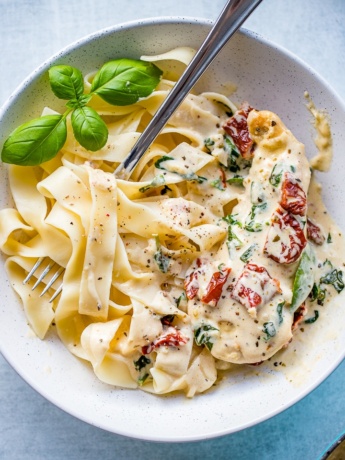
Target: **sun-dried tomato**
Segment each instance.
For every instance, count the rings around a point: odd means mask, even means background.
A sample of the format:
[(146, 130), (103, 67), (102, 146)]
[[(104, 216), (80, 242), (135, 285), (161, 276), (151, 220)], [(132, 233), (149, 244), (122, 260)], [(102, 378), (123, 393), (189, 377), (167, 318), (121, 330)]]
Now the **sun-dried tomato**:
[(308, 218), (307, 221), (307, 238), (311, 241), (317, 245), (321, 245), (323, 244), (325, 240), (325, 236), (323, 235), (321, 230), (320, 227), (315, 224)]
[(264, 248), (264, 253), (265, 255), (278, 263), (285, 264), (289, 264), (297, 261), (306, 245), (307, 241), (300, 223), (290, 213), (279, 208), (273, 213), (272, 217), (271, 226), (269, 230)]
[(207, 304), (211, 306), (216, 306), (221, 296), (223, 287), (227, 280), (231, 269), (226, 267), (224, 270), (220, 271), (214, 273), (206, 289), (206, 293), (201, 299), (202, 302)]
[(149, 354), (153, 351), (160, 347), (164, 346), (175, 347), (175, 348), (183, 345), (187, 343), (188, 339), (182, 336), (178, 330), (172, 327), (169, 327), (168, 332), (157, 339), (150, 344), (142, 347), (142, 354)]
[(292, 327), (292, 331), (294, 331), (298, 328), (300, 323), (304, 320), (304, 318), (308, 312), (308, 310), (304, 302), (294, 313), (294, 315)]
[(253, 142), (249, 134), (248, 125), (247, 121), (248, 115), (253, 108), (248, 105), (250, 104), (244, 103), (239, 110), (235, 112), (235, 114), (228, 119), (223, 126), (224, 131), (231, 137), (235, 145), (243, 158), (252, 158), (252, 150)]
[(184, 284), (186, 295), (189, 300), (192, 300), (197, 294), (199, 287), (199, 285), (197, 279), (198, 275), (196, 271), (191, 273), (186, 277)]
[(283, 181), (282, 186), (282, 191), (280, 205), (287, 211), (295, 215), (303, 216), (306, 214), (307, 206), (307, 200), (306, 195), (300, 184), (298, 183), (297, 179), (295, 179), (291, 173), (285, 172)]
[[(188, 275), (187, 276), (184, 283), (185, 292), (188, 299), (191, 300), (197, 295), (199, 287), (198, 278), (198, 273), (197, 271), (193, 271)], [(200, 268), (201, 264), (201, 260), (198, 258), (196, 261), (197, 267)]]
[(248, 309), (254, 307), (256, 308), (263, 305), (269, 301), (276, 293), (281, 292), (280, 288), (279, 281), (271, 277), (265, 267), (259, 266), (255, 264), (246, 264), (241, 274), (236, 282), (231, 294), (231, 297), (239, 302)]

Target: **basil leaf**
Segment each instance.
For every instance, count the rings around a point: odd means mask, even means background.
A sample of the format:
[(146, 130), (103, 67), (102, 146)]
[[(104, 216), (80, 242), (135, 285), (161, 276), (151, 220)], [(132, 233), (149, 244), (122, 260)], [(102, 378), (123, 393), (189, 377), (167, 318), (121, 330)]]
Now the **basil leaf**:
[(110, 104), (121, 106), (133, 104), (141, 98), (149, 96), (157, 86), (161, 78), (162, 71), (152, 63), (137, 60), (122, 58), (105, 63), (102, 67), (96, 74), (93, 80), (91, 88), (91, 92), (96, 94)]
[(13, 164), (25, 166), (31, 166), (38, 165), (51, 159), (58, 153), (65, 143), (67, 135), (66, 118), (62, 115), (46, 115), (23, 124), (14, 130), (6, 141), (2, 149), (1, 158), (3, 162)]
[(316, 264), (316, 259), (310, 244), (308, 244), (304, 250), (301, 257), (299, 265), (296, 272), (293, 284), (293, 292), (291, 304), (290, 308), (293, 312), (297, 310), (307, 298), (314, 285), (314, 272)]
[(85, 149), (92, 151), (96, 151), (101, 149), (107, 141), (108, 135), (108, 128), (96, 111), (90, 107), (85, 106), (85, 107), (76, 108), (72, 113), (71, 122), (75, 138)]
[(83, 95), (77, 98), (74, 98), (68, 101), (66, 105), (67, 107), (72, 109), (85, 106), (91, 100), (92, 96), (93, 95), (87, 94), (83, 94)]
[(51, 87), (53, 92), (58, 98), (67, 100), (72, 99), (77, 99), (83, 95), (84, 87), (83, 77), (81, 71), (73, 67), (66, 65), (58, 65), (50, 68), (48, 74), (49, 72), (49, 79)]

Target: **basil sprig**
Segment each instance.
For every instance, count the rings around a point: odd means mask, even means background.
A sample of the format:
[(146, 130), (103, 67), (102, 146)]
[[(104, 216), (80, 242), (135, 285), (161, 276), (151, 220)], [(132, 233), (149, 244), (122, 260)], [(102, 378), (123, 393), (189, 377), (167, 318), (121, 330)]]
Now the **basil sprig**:
[(50, 68), (48, 72), (50, 85), (55, 96), (63, 100), (67, 100), (65, 112), (61, 115), (47, 115), (37, 118), (25, 123), (14, 130), (5, 142), (1, 154), (2, 161), (6, 163), (28, 166), (38, 165), (51, 159), (63, 148), (67, 137), (67, 126), (66, 119), (70, 114), (73, 133), (75, 138), (81, 146), (90, 151), (100, 150), (106, 143), (108, 138), (108, 129), (104, 121), (92, 107), (86, 106), (95, 94), (110, 104), (123, 106), (133, 104), (141, 98), (149, 96), (159, 83), (163, 71), (151, 63), (130, 59), (119, 59), (108, 62), (102, 66), (93, 79), (90, 93), (85, 93), (83, 76), (80, 70), (67, 65), (57, 65)]

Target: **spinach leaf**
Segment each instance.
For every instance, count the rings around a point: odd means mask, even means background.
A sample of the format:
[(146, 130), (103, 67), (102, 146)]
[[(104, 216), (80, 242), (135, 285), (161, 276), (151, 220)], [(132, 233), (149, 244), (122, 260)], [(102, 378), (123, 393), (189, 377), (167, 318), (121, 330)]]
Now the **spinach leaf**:
[(151, 188), (155, 188), (161, 186), (165, 184), (165, 179), (163, 175), (158, 175), (153, 179), (151, 183), (146, 186), (139, 188), (139, 192), (141, 192), (143, 193), (151, 189)]
[(141, 355), (139, 359), (135, 361), (133, 361), (135, 369), (138, 371), (142, 370), (147, 365), (151, 363), (151, 360), (147, 357), (145, 355)]
[(343, 272), (334, 268), (328, 273), (324, 276), (320, 278), (320, 284), (329, 284), (333, 285), (333, 286), (338, 293), (340, 293), (344, 288), (343, 276)]
[(280, 302), (277, 306), (277, 310), (279, 321), (278, 319), (278, 323), (280, 326), (283, 322), (283, 313), (282, 315), (283, 308), (285, 304), (285, 301)]
[(224, 139), (224, 148), (227, 153), (228, 153), (228, 157), (227, 166), (230, 171), (235, 173), (239, 171), (240, 167), (237, 160), (240, 158), (240, 154), (238, 149), (235, 145), (231, 137), (225, 134)]
[(166, 170), (167, 172), (167, 169), (160, 165), (166, 161), (170, 160), (174, 160), (174, 158), (172, 157), (167, 156), (163, 156), (155, 162), (155, 166), (157, 169)]
[(1, 155), (2, 162), (25, 166), (31, 166), (38, 165), (51, 159), (58, 153), (65, 143), (67, 135), (66, 118), (62, 115), (48, 115), (32, 120), (16, 128), (5, 142)]
[(194, 333), (195, 343), (199, 346), (204, 345), (211, 351), (212, 348), (214, 343), (214, 338), (215, 338), (211, 331), (218, 331), (220, 330), (208, 324), (204, 324), (195, 330)]
[(176, 299), (176, 305), (178, 308), (183, 305), (180, 304), (184, 304), (184, 307), (187, 301), (187, 297), (185, 292), (184, 292), (178, 297), (180, 298)]
[(325, 303), (324, 302), (326, 295), (326, 291), (325, 289), (321, 289), (321, 286), (315, 283), (314, 282), (313, 287), (309, 295), (310, 301), (312, 302), (316, 300), (317, 300), (317, 304), (321, 306)]
[(212, 181), (211, 180), (210, 185), (217, 189), (221, 191), (225, 191), (225, 188), (222, 180), (221, 179), (217, 179)]
[(250, 259), (252, 256), (254, 251), (257, 247), (258, 245), (255, 243), (254, 243), (241, 255), (240, 260), (245, 263), (247, 263)]
[(179, 175), (182, 178), (187, 181), (197, 181), (198, 183), (202, 183), (206, 181), (208, 180), (204, 177), (196, 175), (194, 172), (189, 172), (191, 173), (185, 174), (179, 173), (175, 171), (172, 171), (162, 166), (162, 163), (169, 160), (174, 160), (174, 158), (168, 156), (164, 156), (155, 162), (155, 167), (158, 169), (164, 170), (171, 173)]
[(293, 284), (293, 291), (291, 304), (290, 308), (293, 312), (297, 310), (302, 304), (305, 301), (313, 287), (314, 281), (314, 273), (316, 265), (316, 259), (313, 251), (310, 244), (307, 245), (302, 254), (299, 265), (296, 272)]
[(241, 176), (236, 174), (231, 178), (227, 179), (227, 183), (235, 185), (243, 185), (243, 179), (245, 179)]
[(255, 204), (252, 206), (251, 211), (245, 222), (245, 226), (244, 227), (247, 231), (252, 232), (261, 232), (263, 227), (261, 223), (255, 221), (255, 219), (258, 213), (266, 209), (267, 205), (267, 203), (262, 203), (257, 205)]
[(276, 187), (280, 184), (282, 177), (283, 171), (284, 173), (284, 168), (281, 164), (277, 163), (273, 168), (271, 174), (269, 178), (269, 181), (272, 186)]
[(170, 259), (166, 256), (163, 253), (160, 241), (158, 235), (154, 235), (155, 238), (157, 251), (154, 255), (154, 259), (159, 269), (162, 273), (167, 273), (169, 268), (170, 263)]
[(121, 106), (133, 104), (141, 98), (149, 96), (157, 86), (162, 76), (162, 71), (152, 63), (136, 60), (124, 58), (110, 61), (103, 65), (101, 69), (96, 74), (92, 82), (91, 88), (91, 92), (98, 95), (103, 99), (110, 104)]
[(230, 214), (226, 216), (221, 219), (228, 223), (228, 234), (226, 243), (227, 245), (230, 256), (232, 256), (232, 253), (233, 249), (237, 249), (243, 245), (242, 241), (240, 240), (233, 230), (232, 226), (237, 226), (241, 228), (242, 228), (242, 224), (241, 223), (237, 218), (237, 214)]
[(50, 68), (48, 72), (50, 84), (53, 92), (58, 98), (67, 100), (72, 99), (77, 99), (83, 95), (84, 87), (83, 77), (81, 71), (73, 67), (66, 65), (57, 65)]
[(205, 140), (204, 138), (204, 145), (208, 153), (211, 153), (211, 150), (213, 150), (209, 147), (213, 147), (215, 145), (215, 141), (210, 138), (206, 138)]
[(265, 322), (263, 325), (263, 331), (266, 335), (266, 337), (264, 337), (264, 340), (267, 341), (269, 340), (276, 335), (276, 329), (274, 323), (270, 321), (271, 322)]
[(309, 318), (304, 321), (307, 324), (311, 324), (315, 322), (319, 317), (319, 312), (318, 310), (314, 310), (314, 317)]
[(149, 376), (149, 373), (145, 373), (145, 374), (139, 377), (137, 381), (139, 386), (142, 386), (145, 382)]
[(239, 214), (229, 214), (225, 216), (222, 219), (230, 225), (236, 225), (241, 228), (242, 228), (242, 224), (241, 223), (237, 218), (237, 215)]
[(96, 151), (101, 149), (106, 144), (108, 137), (108, 128), (102, 119), (93, 108), (85, 106), (77, 108), (72, 112), (71, 121), (74, 135), (77, 141), (87, 150)]

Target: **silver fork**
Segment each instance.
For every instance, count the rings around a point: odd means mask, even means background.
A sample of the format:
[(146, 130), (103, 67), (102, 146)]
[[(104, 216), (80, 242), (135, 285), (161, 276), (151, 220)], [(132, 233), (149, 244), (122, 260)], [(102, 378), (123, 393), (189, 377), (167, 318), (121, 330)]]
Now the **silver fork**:
[[(260, 3), (263, 0), (228, 0), (223, 10), (216, 21), (210, 32), (190, 63), (186, 68), (183, 74), (174, 86), (126, 158), (117, 168), (114, 173), (119, 179), (128, 179), (133, 169), (160, 132), (174, 112), (179, 106), (196, 83), (231, 37)], [(58, 269), (46, 285), (39, 296), (43, 296), (48, 291), (63, 272), (64, 268), (58, 266)], [(48, 263), (46, 267), (37, 279), (32, 289), (33, 290), (41, 283), (56, 263)], [(39, 258), (23, 282), (25, 284), (29, 282), (43, 262), (45, 258)], [(63, 285), (62, 282), (48, 302), (52, 302), (62, 291)]]
[[(57, 269), (43, 289), (39, 297), (41, 297), (49, 290), (64, 271), (64, 268), (59, 266), (59, 265), (52, 261), (48, 261), (47, 265), (42, 271), (38, 277), (31, 290), (35, 290), (36, 288), (44, 279), (53, 268), (56, 265)], [(23, 281), (23, 284), (27, 284), (30, 280), (36, 273), (39, 268), (47, 259), (44, 257), (40, 257), (36, 262), (26, 277)], [(48, 303), (52, 303), (57, 296), (61, 293), (63, 286), (62, 282), (55, 291), (55, 292), (50, 299)]]

